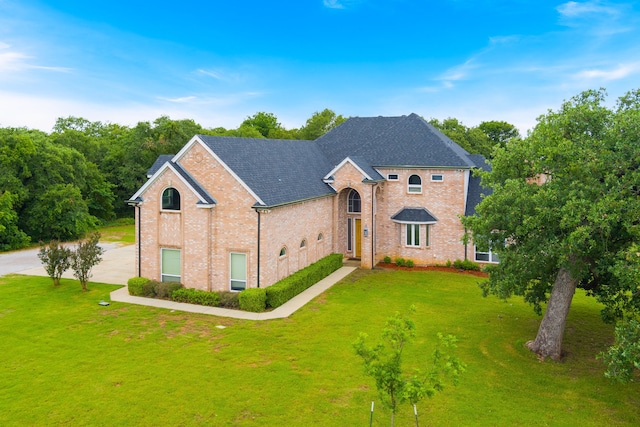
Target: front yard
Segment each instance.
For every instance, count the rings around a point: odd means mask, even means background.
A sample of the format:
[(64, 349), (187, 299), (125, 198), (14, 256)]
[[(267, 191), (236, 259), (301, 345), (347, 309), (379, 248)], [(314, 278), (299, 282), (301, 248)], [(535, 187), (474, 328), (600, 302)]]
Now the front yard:
[[(582, 425), (638, 425), (640, 394), (637, 384), (619, 386), (603, 378), (604, 365), (594, 357), (611, 341), (612, 327), (600, 323), (598, 305), (579, 292), (575, 297), (565, 337), (566, 358), (562, 363), (540, 362), (522, 346), (525, 341), (534, 337), (540, 319), (521, 300), (504, 301), (481, 297), (475, 276), (441, 272), (357, 271), (287, 319), (255, 322), (184, 313), (118, 303), (105, 307), (98, 305), (116, 286), (92, 284), (89, 292), (82, 292), (77, 281), (63, 279), (61, 288), (53, 288), (49, 278), (14, 276), (0, 278), (0, 425), (136, 425), (343, 426), (368, 425), (371, 400), (379, 400), (372, 380), (365, 376), (351, 345), (360, 331), (369, 333), (373, 342), (378, 338), (386, 318), (396, 311), (406, 312), (411, 303), (417, 305), (416, 321), (419, 338), (405, 353), (406, 368), (417, 366), (431, 353), (437, 332), (451, 333), (459, 338), (458, 356), (469, 366), (459, 385), (420, 403), (421, 425)], [(407, 405), (396, 417), (396, 426), (413, 425), (413, 411)], [(389, 414), (376, 404), (374, 426), (389, 426)]]

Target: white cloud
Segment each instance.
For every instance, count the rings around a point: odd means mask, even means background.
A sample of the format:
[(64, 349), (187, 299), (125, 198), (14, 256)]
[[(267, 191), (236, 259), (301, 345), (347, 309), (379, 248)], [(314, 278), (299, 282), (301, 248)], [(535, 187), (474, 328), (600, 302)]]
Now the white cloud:
[(596, 0), (596, 1), (579, 2), (571, 1), (560, 5), (555, 9), (562, 15), (571, 18), (578, 17), (590, 14), (605, 14), (613, 16), (617, 16), (619, 12), (616, 8), (602, 5), (601, 2)]
[(237, 73), (230, 73), (220, 69), (213, 69), (209, 70), (205, 69), (197, 69), (195, 72), (196, 74), (212, 78), (219, 81), (226, 82), (239, 82), (243, 80), (242, 76)]
[(188, 103), (197, 99), (197, 97), (193, 96), (184, 96), (186, 97), (168, 98), (162, 97), (158, 97), (160, 100), (169, 102), (174, 103), (180, 103), (178, 104), (184, 103)]
[(575, 78), (583, 80), (599, 80), (606, 81), (619, 80), (640, 72), (640, 63), (636, 62), (637, 63), (621, 64), (614, 68), (608, 70), (600, 69), (596, 69), (584, 70), (576, 74)]
[(358, 3), (362, 1), (363, 0), (323, 0), (323, 5), (328, 8), (333, 9), (345, 9)]
[(67, 72), (71, 71), (71, 68), (36, 65), (30, 63), (33, 57), (14, 50), (10, 50), (11, 46), (0, 41), (0, 72), (10, 72), (8, 71), (19, 72), (31, 69), (58, 72)]

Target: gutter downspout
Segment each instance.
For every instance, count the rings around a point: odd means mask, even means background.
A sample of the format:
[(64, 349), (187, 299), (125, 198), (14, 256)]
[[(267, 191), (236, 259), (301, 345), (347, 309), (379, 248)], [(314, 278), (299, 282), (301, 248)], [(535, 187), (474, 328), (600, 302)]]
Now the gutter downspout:
[(261, 237), (261, 217), (259, 209), (256, 209), (257, 215), (258, 215), (257, 222), (257, 288), (260, 288), (260, 263), (261, 243), (260, 245)]
[(375, 267), (375, 243), (377, 239), (376, 226), (375, 215), (374, 211), (375, 201), (375, 187), (378, 185), (375, 182), (372, 186), (371, 210), (372, 216), (371, 244), (372, 268), (371, 266), (372, 271)]
[(141, 274), (141, 207), (139, 203), (136, 207), (137, 207), (138, 213), (138, 234), (137, 238), (138, 244), (138, 277), (142, 277)]

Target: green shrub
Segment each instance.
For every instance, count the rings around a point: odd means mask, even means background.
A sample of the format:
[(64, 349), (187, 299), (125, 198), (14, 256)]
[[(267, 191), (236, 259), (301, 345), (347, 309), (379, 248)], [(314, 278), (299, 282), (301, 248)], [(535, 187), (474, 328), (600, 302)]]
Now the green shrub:
[(447, 268), (451, 268), (452, 264), (451, 260), (447, 260), (445, 264), (445, 265)]
[(240, 292), (238, 298), (239, 306), (241, 310), (253, 312), (263, 312), (266, 308), (266, 290), (263, 288), (249, 288)]
[(391, 258), (389, 256), (386, 256), (383, 258), (383, 262), (388, 264), (391, 263)]
[(181, 288), (173, 291), (171, 298), (173, 301), (215, 307), (219, 305), (220, 297), (218, 293), (189, 288)]
[(395, 264), (398, 266), (405, 266), (405, 259), (403, 258), (396, 258), (395, 260)]
[(142, 284), (142, 292), (141, 296), (148, 297), (154, 297), (156, 296), (155, 292), (155, 288), (156, 286), (159, 282), (154, 280), (150, 280)]
[(454, 268), (464, 270), (479, 271), (480, 269), (480, 265), (468, 259), (464, 259), (466, 260), (456, 260), (453, 264)]
[(143, 296), (143, 285), (151, 280), (144, 277), (134, 277), (127, 280), (128, 291), (130, 295), (135, 296)]
[(414, 267), (414, 263), (413, 260), (409, 260), (411, 259), (407, 260), (406, 261), (405, 265), (410, 268)]
[(219, 297), (219, 306), (224, 308), (235, 309), (240, 309), (239, 298), (240, 293), (236, 292), (226, 291), (220, 291), (216, 293), (218, 293)]
[(182, 284), (178, 282), (155, 282), (154, 287), (154, 293), (157, 298), (167, 298), (171, 299), (172, 294), (175, 290), (183, 288)]
[(331, 254), (284, 279), (266, 288), (267, 306), (274, 308), (278, 307), (343, 266), (343, 258), (342, 254)]

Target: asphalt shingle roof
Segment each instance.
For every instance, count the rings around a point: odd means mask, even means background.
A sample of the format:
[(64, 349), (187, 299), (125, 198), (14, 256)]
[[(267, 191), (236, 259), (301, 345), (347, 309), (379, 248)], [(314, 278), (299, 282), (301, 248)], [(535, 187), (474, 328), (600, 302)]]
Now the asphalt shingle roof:
[(437, 219), (425, 208), (409, 208), (405, 207), (397, 213), (392, 216), (391, 219), (397, 221), (405, 223), (418, 223), (422, 224), (426, 223), (437, 222)]
[[(481, 185), (481, 178), (477, 176), (472, 175), (469, 180), (468, 188), (467, 203), (465, 209), (465, 215), (470, 216), (475, 215), (475, 208), (480, 202), (484, 196), (491, 194), (491, 189)], [(471, 160), (473, 161), (477, 168), (487, 171), (491, 170), (491, 166), (486, 161), (484, 157), (480, 155), (470, 155)]]
[(331, 163), (336, 165), (346, 157), (361, 157), (374, 167), (455, 167), (468, 168), (476, 166), (466, 151), (419, 116), (413, 113), (407, 116), (385, 117), (351, 118), (318, 139), (316, 141)]
[(200, 139), (268, 206), (276, 206), (293, 202), (335, 194), (334, 190), (323, 181), (323, 177), (331, 170), (332, 166), (314, 141), (300, 140), (283, 140), (225, 137), (199, 135)]

